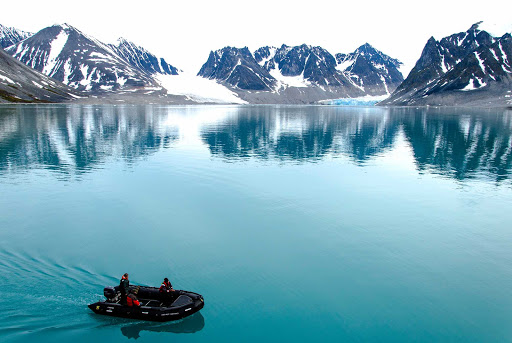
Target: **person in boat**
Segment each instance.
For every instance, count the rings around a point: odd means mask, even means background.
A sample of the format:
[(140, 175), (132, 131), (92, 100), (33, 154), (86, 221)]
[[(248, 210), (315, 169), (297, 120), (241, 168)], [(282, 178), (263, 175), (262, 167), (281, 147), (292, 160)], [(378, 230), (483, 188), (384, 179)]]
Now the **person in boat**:
[(135, 294), (131, 292), (127, 295), (126, 299), (127, 301), (126, 305), (132, 307), (140, 307), (140, 303), (137, 298)]
[(124, 273), (121, 279), (119, 287), (121, 294), (121, 303), (124, 305), (128, 304), (127, 303), (127, 295), (129, 291), (129, 275), (128, 273)]
[(162, 302), (166, 303), (170, 302), (174, 299), (175, 291), (172, 286), (172, 285), (168, 279), (169, 278), (164, 278), (164, 280), (161, 285), (159, 289), (160, 294), (161, 296)]

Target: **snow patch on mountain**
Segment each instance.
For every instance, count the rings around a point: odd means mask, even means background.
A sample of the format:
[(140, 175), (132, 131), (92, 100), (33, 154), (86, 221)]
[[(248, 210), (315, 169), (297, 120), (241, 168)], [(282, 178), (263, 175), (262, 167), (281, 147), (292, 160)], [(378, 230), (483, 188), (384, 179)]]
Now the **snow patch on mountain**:
[(486, 86), (487, 84), (477, 77), (473, 78), (475, 79), (470, 79), (470, 80), (467, 86), (461, 89), (463, 91), (470, 91), (478, 89)]
[(346, 71), (348, 69), (354, 64), (355, 60), (351, 59), (347, 59), (345, 60), (344, 60), (338, 64), (337, 63), (336, 69), (342, 72)]
[(0, 75), (0, 80), (6, 81), (11, 84), (14, 84), (14, 81), (6, 76), (1, 74)]
[(214, 80), (191, 74), (185, 72), (178, 75), (168, 75), (158, 74), (154, 76), (163, 88), (164, 87), (169, 95), (182, 95), (191, 100), (202, 103), (228, 103), (245, 104), (247, 102), (239, 98), (236, 93), (233, 92), (226, 87), (218, 83)]
[(52, 76), (52, 72), (56, 64), (57, 64), (58, 58), (68, 40), (69, 35), (66, 31), (62, 30), (50, 44), (51, 48), (48, 54), (47, 60), (42, 72), (47, 75)]
[(293, 87), (297, 87), (302, 88), (311, 86), (311, 82), (304, 78), (304, 73), (296, 76), (286, 76), (282, 75), (278, 68), (269, 70), (270, 75), (278, 81), (275, 88), (277, 91), (282, 88)]

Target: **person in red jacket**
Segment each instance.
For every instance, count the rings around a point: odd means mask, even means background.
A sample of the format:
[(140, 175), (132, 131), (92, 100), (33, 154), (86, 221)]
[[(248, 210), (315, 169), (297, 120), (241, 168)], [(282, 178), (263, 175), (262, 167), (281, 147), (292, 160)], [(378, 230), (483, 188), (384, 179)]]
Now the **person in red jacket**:
[(159, 289), (159, 290), (161, 297), (163, 303), (170, 303), (174, 298), (175, 292), (177, 292), (173, 289), (172, 285), (168, 279), (169, 278), (164, 278), (164, 280), (161, 285)]

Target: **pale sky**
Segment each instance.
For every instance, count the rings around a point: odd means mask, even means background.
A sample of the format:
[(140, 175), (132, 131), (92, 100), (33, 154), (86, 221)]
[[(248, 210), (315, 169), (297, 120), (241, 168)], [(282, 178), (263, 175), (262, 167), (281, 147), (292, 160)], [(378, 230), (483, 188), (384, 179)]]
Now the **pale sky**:
[(125, 1), (95, 0), (84, 1), (60, 0), (27, 0), (22, 2), (10, 1), (3, 3), (0, 15), (0, 24), (34, 32), (54, 24), (67, 23), (106, 43), (114, 43), (118, 37), (123, 37), (145, 48), (159, 57), (164, 57), (168, 63), (189, 72), (196, 73), (207, 59), (209, 52), (227, 46), (243, 47), (248, 46), (252, 51), (259, 47), (267, 45), (299, 45), (303, 43), (321, 46), (333, 54), (340, 52), (348, 53), (367, 42), (392, 57), (397, 58), (412, 68), (431, 35), (438, 39), (451, 34), (467, 30), (473, 23), (483, 20), (488, 25), (496, 25), (495, 34), (501, 34), (512, 29), (512, 1), (468, 1), (434, 0), (418, 2), (397, 0), (387, 1), (330, 1), (326, 0), (298, 1), (263, 0), (247, 2), (236, 0), (198, 1)]

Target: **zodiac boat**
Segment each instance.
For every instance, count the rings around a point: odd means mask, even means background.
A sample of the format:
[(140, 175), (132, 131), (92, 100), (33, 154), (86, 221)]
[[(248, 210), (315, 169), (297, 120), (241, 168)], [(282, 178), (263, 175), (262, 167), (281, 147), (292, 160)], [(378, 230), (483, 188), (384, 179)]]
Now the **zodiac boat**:
[(121, 304), (121, 298), (119, 286), (104, 288), (105, 301), (101, 301), (88, 305), (91, 310), (97, 314), (145, 320), (158, 321), (162, 322), (176, 320), (192, 315), (204, 307), (204, 300), (202, 295), (192, 292), (180, 290), (175, 290), (175, 296), (170, 301), (162, 302), (159, 288), (142, 286), (130, 286), (129, 293), (135, 294), (141, 306), (130, 306)]

